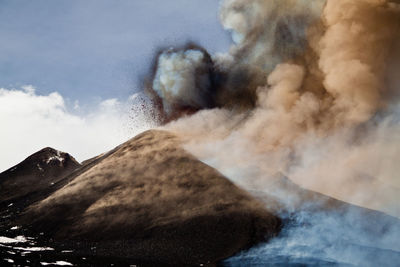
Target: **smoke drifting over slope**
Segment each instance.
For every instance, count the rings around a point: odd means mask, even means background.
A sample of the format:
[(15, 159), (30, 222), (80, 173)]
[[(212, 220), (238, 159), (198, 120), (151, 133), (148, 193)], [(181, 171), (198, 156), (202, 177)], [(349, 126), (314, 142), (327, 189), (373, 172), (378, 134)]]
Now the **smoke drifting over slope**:
[[(187, 140), (187, 149), (237, 182), (248, 188), (262, 188), (268, 192), (268, 181), (278, 173), (282, 173), (300, 185), (357, 204), (387, 212), (400, 217), (400, 211), (397, 206), (400, 184), (397, 174), (399, 170), (395, 162), (400, 156), (399, 140), (400, 133), (398, 99), (400, 60), (398, 49), (399, 45), (400, 6), (393, 1), (377, 0), (327, 0), (299, 1), (225, 0), (221, 6), (221, 21), (224, 27), (232, 32), (235, 43), (227, 54), (220, 54), (210, 57), (203, 48), (164, 51), (158, 59), (152, 89), (162, 102), (164, 121), (182, 117), (164, 126)], [(190, 108), (191, 112), (182, 112), (182, 107)]]
[[(388, 265), (398, 262), (400, 229), (397, 225), (364, 217), (349, 210), (343, 214), (333, 212), (309, 213), (303, 199), (286, 187), (279, 177), (286, 177), (304, 187), (357, 205), (382, 211), (400, 218), (399, 200), (400, 192), (399, 167), (397, 163), (400, 158), (400, 107), (399, 103), (400, 71), (400, 8), (399, 1), (373, 0), (314, 0), (310, 1), (294, 0), (224, 0), (221, 6), (221, 21), (224, 27), (232, 32), (235, 43), (227, 54), (211, 56), (209, 77), (214, 77), (207, 91), (212, 101), (205, 100), (202, 106), (185, 101), (192, 108), (191, 115), (176, 108), (173, 116), (168, 115), (168, 99), (161, 97), (164, 105), (164, 120), (169, 122), (164, 127), (186, 140), (185, 148), (204, 162), (214, 167), (236, 183), (251, 191), (260, 191), (277, 200), (290, 212), (296, 207), (296, 216), (289, 215), (295, 225), (287, 225), (282, 236), (271, 242), (230, 260), (227, 264), (241, 267), (241, 260), (261, 265), (268, 263), (320, 264), (335, 263), (371, 266)], [(173, 74), (180, 79), (194, 81), (196, 73), (179, 70)], [(200, 96), (197, 86), (189, 84), (179, 93)], [(369, 228), (359, 230), (363, 221), (368, 221)], [(157, 72), (163, 72), (164, 64), (158, 64)], [(375, 232), (370, 229), (382, 229)]]

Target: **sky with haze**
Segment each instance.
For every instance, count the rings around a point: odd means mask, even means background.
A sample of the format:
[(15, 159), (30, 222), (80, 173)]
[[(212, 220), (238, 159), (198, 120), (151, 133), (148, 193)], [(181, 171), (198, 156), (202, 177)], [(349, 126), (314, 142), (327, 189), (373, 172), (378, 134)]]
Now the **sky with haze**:
[(19, 162), (32, 153), (46, 146), (50, 146), (70, 153), (79, 160), (101, 153), (124, 141), (142, 129), (150, 127), (143, 119), (132, 113), (132, 106), (137, 93), (141, 91), (141, 81), (150, 68), (154, 54), (160, 47), (178, 46), (190, 41), (198, 42), (213, 54), (227, 51), (231, 43), (230, 35), (220, 25), (218, 16), (219, 0), (130, 0), (88, 0), (84, 1), (72, 0), (0, 0), (0, 123), (3, 129), (0, 133), (0, 172)]

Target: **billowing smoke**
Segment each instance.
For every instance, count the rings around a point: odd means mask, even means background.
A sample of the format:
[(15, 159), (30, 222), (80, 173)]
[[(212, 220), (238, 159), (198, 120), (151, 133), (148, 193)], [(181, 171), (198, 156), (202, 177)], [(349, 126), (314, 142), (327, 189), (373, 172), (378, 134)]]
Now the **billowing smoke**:
[(212, 58), (204, 48), (194, 44), (190, 44), (178, 49), (167, 49), (159, 53), (153, 75), (153, 81), (150, 86), (150, 90), (154, 97), (158, 99), (161, 105), (162, 114), (167, 121), (203, 108), (226, 107), (241, 112), (254, 108), (257, 101), (257, 88), (266, 84), (267, 76), (279, 62), (301, 56), (307, 46), (307, 29), (310, 25), (318, 20), (324, 1), (319, 0), (310, 5), (308, 1), (298, 1), (287, 0), (283, 1), (224, 1), (221, 10), (221, 20), (224, 27), (231, 32), (236, 43), (228, 54), (220, 54)]
[(399, 170), (395, 163), (400, 154), (398, 147), (399, 125), (397, 111), (399, 57), (398, 53), (400, 16), (399, 5), (384, 0), (274, 1), (254, 1), (228, 0), (221, 4), (221, 21), (225, 28), (232, 31), (235, 43), (227, 54), (220, 54), (212, 57), (202, 48), (167, 50), (159, 56), (152, 89), (162, 101), (165, 115), (171, 119), (188, 114), (180, 110), (189, 109), (198, 113), (171, 122), (165, 126), (187, 140), (187, 149), (240, 183), (248, 187), (266, 185), (269, 178), (280, 172), (301, 185), (347, 201), (400, 216), (400, 212), (396, 204), (400, 185), (396, 174)]
[(232, 49), (231, 53), (235, 58), (235, 64), (248, 64), (262, 68), (262, 70), (269, 72), (279, 63), (283, 61), (293, 59), (297, 56), (302, 55), (307, 45), (307, 30), (320, 16), (325, 0), (315, 0), (311, 1), (305, 0), (258, 1), (232, 0), (223, 2), (220, 16), (224, 28), (232, 32), (232, 37), (236, 44)]
[[(227, 176), (238, 184), (250, 190), (262, 191), (277, 198), (289, 206), (298, 201), (276, 187), (276, 177), (285, 177), (302, 186), (351, 203), (378, 210), (400, 217), (399, 199), (400, 193), (400, 168), (397, 163), (400, 158), (400, 107), (399, 102), (400, 72), (400, 8), (399, 1), (372, 0), (224, 0), (221, 6), (221, 21), (224, 27), (231, 32), (235, 43), (227, 54), (220, 54), (210, 57), (203, 49), (166, 51), (159, 57), (152, 89), (162, 99), (164, 116), (170, 121), (165, 127), (185, 139), (186, 149)], [(179, 110), (187, 105), (198, 112), (189, 116)], [(400, 236), (400, 231), (385, 233)]]
[(180, 50), (175, 50), (171, 49), (161, 52), (157, 61), (157, 67), (154, 74), (152, 85), (153, 92), (161, 101), (162, 108), (166, 117), (170, 118), (174, 118), (185, 112), (193, 112), (205, 108), (210, 108), (214, 107), (214, 96), (213, 92), (214, 88), (213, 63), (209, 54), (203, 49), (194, 45), (190, 45)]
[(230, 55), (212, 58), (204, 48), (194, 44), (189, 44), (180, 49), (168, 49), (160, 52), (156, 61), (152, 76), (152, 81), (147, 89), (150, 94), (158, 105), (160, 112), (161, 121), (170, 121), (185, 115), (192, 114), (200, 110), (221, 107), (243, 111), (254, 108), (256, 104), (256, 89), (264, 84), (267, 76), (260, 68), (251, 65), (235, 64)]

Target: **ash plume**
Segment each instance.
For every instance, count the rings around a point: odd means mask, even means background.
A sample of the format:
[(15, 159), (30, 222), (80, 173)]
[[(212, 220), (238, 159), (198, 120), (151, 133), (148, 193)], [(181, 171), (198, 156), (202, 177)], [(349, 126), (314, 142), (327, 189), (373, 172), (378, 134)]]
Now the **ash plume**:
[(173, 119), (185, 114), (189, 114), (204, 108), (211, 108), (215, 106), (214, 101), (214, 97), (215, 79), (213, 62), (208, 52), (201, 47), (195, 44), (190, 43), (181, 48), (171, 48), (160, 51), (154, 64), (151, 80), (147, 86), (147, 90), (158, 105), (160, 110), (160, 114), (169, 119)]
[(160, 51), (154, 64), (151, 77), (151, 82), (147, 82), (146, 89), (158, 108), (159, 112), (160, 121), (165, 123), (183, 116), (192, 114), (200, 110), (222, 107), (242, 111), (248, 110), (255, 107), (257, 98), (256, 93), (257, 88), (265, 83), (266, 74), (257, 67), (241, 64), (235, 65), (234, 62), (225, 58), (213, 58), (205, 49), (198, 45), (193, 43), (189, 43), (181, 48), (171, 48)]
[(397, 177), (400, 170), (395, 163), (400, 156), (399, 139), (400, 133), (398, 95), (400, 82), (398, 74), (400, 64), (399, 45), (400, 7), (397, 1), (375, 0), (327, 0), (299, 1), (226, 0), (221, 3), (220, 17), (223, 26), (232, 33), (234, 43), (228, 53), (210, 56), (203, 48), (169, 50), (161, 53), (155, 68), (151, 90), (161, 101), (165, 127), (186, 139), (186, 149), (217, 169), (236, 182), (249, 189), (260, 188), (268, 192), (271, 178), (280, 173), (302, 186), (352, 203), (379, 210), (400, 217), (398, 205), (400, 182)]
[[(232, 32), (235, 43), (227, 54), (219, 54), (212, 57), (214, 68), (221, 74), (215, 86), (215, 108), (206, 107), (189, 116), (181, 113), (181, 117), (163, 126), (184, 139), (186, 149), (204, 162), (218, 170), (237, 184), (251, 192), (261, 192), (284, 206), (284, 210), (298, 213), (291, 217), (295, 224), (287, 226), (286, 234), (271, 243), (263, 245), (233, 259), (227, 263), (239, 266), (242, 258), (247, 263), (274, 262), (279, 255), (289, 255), (291, 259), (310, 257), (303, 264), (308, 265), (315, 258), (351, 265), (378, 266), (390, 265), (398, 261), (400, 228), (395, 224), (367, 219), (369, 228), (359, 230), (366, 218), (350, 210), (343, 213), (325, 212), (309, 213), (306, 205), (314, 200), (300, 198), (286, 186), (288, 182), (278, 177), (284, 177), (305, 188), (360, 206), (381, 211), (400, 218), (400, 186), (398, 161), (400, 157), (400, 105), (399, 101), (400, 73), (400, 1), (372, 0), (283, 1), (241, 0), (224, 0), (221, 6), (221, 20), (224, 27)], [(370, 229), (382, 229), (375, 232)]]
[(232, 37), (236, 45), (232, 49), (231, 53), (235, 58), (235, 64), (239, 63), (244, 64), (255, 65), (259, 67), (264, 71), (270, 72), (275, 66), (285, 60), (291, 59), (302, 54), (307, 45), (307, 28), (319, 18), (324, 2), (323, 0), (316, 0), (312, 1), (302, 0), (261, 1), (229, 0), (231, 1), (223, 1), (220, 16), (223, 27), (232, 32)]

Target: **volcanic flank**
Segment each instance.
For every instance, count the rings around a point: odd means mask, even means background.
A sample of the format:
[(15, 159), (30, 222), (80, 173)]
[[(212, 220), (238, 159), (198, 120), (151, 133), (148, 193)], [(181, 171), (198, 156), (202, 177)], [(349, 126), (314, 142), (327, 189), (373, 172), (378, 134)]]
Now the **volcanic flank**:
[(125, 143), (99, 159), (85, 170), (76, 172), (73, 177), (68, 178), (70, 182), (47, 198), (29, 207), (24, 214), (20, 223), (37, 233), (43, 232), (49, 238), (53, 238), (57, 244), (68, 244), (79, 253), (85, 255), (87, 247), (96, 247), (97, 255), (125, 257), (142, 262), (156, 262), (174, 264), (196, 264), (214, 262), (228, 257), (243, 249), (277, 234), (281, 226), (281, 220), (263, 208), (262, 204), (230, 182), (214, 169), (201, 162), (180, 148), (178, 139), (169, 133), (161, 131), (148, 131)]
[[(344, 223), (378, 237), (392, 229), (400, 230), (399, 220), (381, 213), (357, 207), (299, 187), (281, 175), (277, 175), (268, 185), (275, 194), (267, 194), (262, 191), (252, 191), (257, 200), (225, 178), (219, 172), (198, 160), (181, 147), (181, 140), (174, 135), (165, 131), (152, 130), (141, 134), (112, 150), (80, 165), (69, 155), (47, 148), (29, 157), (20, 164), (0, 175), (6, 181), (19, 181), (20, 188), (14, 188), (14, 201), (18, 197), (20, 203), (26, 203), (21, 208), (27, 207), (21, 215), (16, 214), (2, 223), (9, 229), (11, 225), (19, 225), (24, 233), (34, 237), (40, 236), (40, 244), (53, 247), (58, 251), (73, 251), (68, 261), (81, 264), (77, 257), (88, 257), (93, 264), (122, 262), (149, 265), (157, 264), (184, 265), (196, 265), (221, 261), (257, 243), (278, 235), (282, 226), (281, 215), (285, 220), (284, 227), (292, 227), (292, 220), (304, 212), (312, 216), (318, 213), (339, 214)], [(53, 256), (39, 252), (40, 258), (66, 257), (55, 252)], [(29, 177), (30, 184), (41, 184), (34, 187), (22, 184), (23, 177)], [(35, 170), (40, 162), (47, 165)], [(26, 258), (19, 258), (15, 259), (22, 264)], [(31, 172), (37, 176), (25, 176)], [(14, 211), (7, 208), (3, 213)], [(1, 187), (2, 192), (10, 187)], [(2, 204), (9, 203), (9, 197)], [(14, 172), (21, 175), (10, 176)], [(28, 258), (34, 263), (36, 258)], [(36, 193), (33, 199), (31, 191)], [(26, 197), (29, 201), (23, 202)]]
[(1, 206), (12, 204), (15, 207), (21, 205), (22, 208), (36, 201), (47, 192), (54, 191), (57, 186), (56, 184), (62, 180), (66, 176), (81, 166), (72, 156), (66, 153), (47, 147), (30, 156), (17, 165), (7, 170), (0, 174), (0, 185), (1, 191), (0, 200)]

